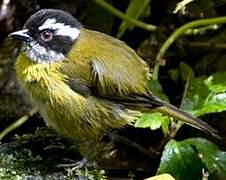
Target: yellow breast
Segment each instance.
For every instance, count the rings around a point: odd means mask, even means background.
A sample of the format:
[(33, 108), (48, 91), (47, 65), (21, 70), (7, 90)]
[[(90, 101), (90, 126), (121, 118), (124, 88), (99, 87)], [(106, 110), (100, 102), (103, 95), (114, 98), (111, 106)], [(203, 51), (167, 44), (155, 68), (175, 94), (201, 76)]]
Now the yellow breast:
[(18, 79), (30, 97), (33, 106), (37, 107), (39, 111), (43, 117), (47, 125), (52, 127), (59, 133), (70, 137), (71, 136), (76, 137), (80, 130), (78, 128), (83, 123), (79, 121), (81, 113), (84, 109), (86, 101), (84, 97), (78, 94), (71, 89), (67, 84), (67, 76), (59, 73), (59, 69), (62, 63), (58, 63), (46, 64), (47, 63), (39, 64), (33, 63), (25, 54), (21, 54), (18, 58), (16, 64), (16, 72)]

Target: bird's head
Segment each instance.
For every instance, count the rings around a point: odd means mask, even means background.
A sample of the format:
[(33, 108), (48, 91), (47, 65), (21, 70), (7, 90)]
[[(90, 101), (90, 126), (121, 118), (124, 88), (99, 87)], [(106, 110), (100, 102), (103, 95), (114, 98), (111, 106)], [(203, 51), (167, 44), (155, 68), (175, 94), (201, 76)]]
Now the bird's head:
[(31, 61), (39, 63), (51, 63), (56, 61), (60, 61), (64, 60), (67, 55), (75, 42), (79, 38), (80, 32), (80, 28), (83, 26), (70, 14), (60, 10), (48, 9), (44, 9), (37, 12), (30, 17), (25, 24), (22, 30), (11, 33), (9, 36), (21, 41), (24, 43), (23, 50), (31, 60)]

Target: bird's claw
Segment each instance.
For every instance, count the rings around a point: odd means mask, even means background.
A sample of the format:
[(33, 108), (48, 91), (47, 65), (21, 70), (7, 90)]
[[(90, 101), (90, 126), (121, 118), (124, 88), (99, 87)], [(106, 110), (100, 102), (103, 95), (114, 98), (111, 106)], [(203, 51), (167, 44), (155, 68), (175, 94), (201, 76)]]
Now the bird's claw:
[(65, 168), (69, 168), (78, 169), (82, 168), (86, 166), (88, 162), (87, 159), (83, 158), (85, 159), (83, 159), (79, 161), (74, 163), (62, 164), (58, 164), (57, 167), (59, 168), (63, 168), (61, 167)]

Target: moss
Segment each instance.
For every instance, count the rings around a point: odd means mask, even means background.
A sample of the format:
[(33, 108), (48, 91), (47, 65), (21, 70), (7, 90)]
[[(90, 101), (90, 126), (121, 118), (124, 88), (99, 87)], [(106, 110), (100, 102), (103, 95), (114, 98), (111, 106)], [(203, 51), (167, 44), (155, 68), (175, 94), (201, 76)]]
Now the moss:
[(81, 160), (78, 154), (74, 152), (74, 149), (71, 142), (70, 142), (57, 136), (55, 132), (50, 130), (47, 128), (42, 128), (37, 130), (34, 134), (28, 134), (18, 137), (13, 141), (9, 143), (5, 143), (0, 145), (0, 179), (14, 180), (15, 179), (46, 179), (69, 179), (80, 178), (82, 177), (88, 179), (105, 179), (104, 172), (101, 170), (97, 170), (92, 167), (86, 167), (81, 169), (71, 168), (58, 168), (57, 165), (64, 163), (62, 159), (72, 159)]

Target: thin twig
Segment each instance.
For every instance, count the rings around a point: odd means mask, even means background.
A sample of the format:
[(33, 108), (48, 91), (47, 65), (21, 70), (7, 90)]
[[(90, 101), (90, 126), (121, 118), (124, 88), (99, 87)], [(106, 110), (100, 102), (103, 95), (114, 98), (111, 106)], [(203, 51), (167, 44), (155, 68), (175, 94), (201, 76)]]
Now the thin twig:
[[(174, 138), (175, 137), (177, 133), (180, 128), (184, 123), (180, 121), (177, 121), (177, 122), (173, 124), (172, 131), (171, 133), (170, 131), (170, 138)], [(191, 77), (192, 76), (188, 75), (184, 90), (180, 106), (180, 108), (182, 107), (184, 102), (187, 95), (188, 89), (190, 83)]]
[[(173, 121), (171, 121), (170, 128), (169, 132), (166, 134), (165, 135), (163, 139), (159, 144), (157, 148), (154, 149), (157, 151), (157, 152), (161, 150), (164, 146), (165, 148), (166, 143), (171, 139), (175, 137), (178, 131), (183, 124), (183, 122), (175, 120)], [(187, 79), (184, 90), (183, 95), (181, 102), (180, 108), (182, 106), (184, 101), (185, 101), (185, 98), (187, 94), (188, 89), (190, 82), (191, 77), (190, 74), (187, 78)]]
[(148, 31), (154, 31), (158, 28), (157, 27), (151, 24), (148, 24), (133, 18), (128, 16), (112, 6), (108, 3), (103, 0), (95, 0), (96, 4), (97, 4), (110, 12), (116, 16), (124, 20), (125, 21), (126, 21), (137, 27), (141, 28)]
[(213, 24), (215, 25), (210, 25), (203, 27), (199, 28), (189, 29), (183, 34), (186, 36), (191, 36), (202, 35), (206, 33), (211, 31), (215, 31), (219, 29), (221, 26), (217, 24)]
[(189, 41), (188, 46), (193, 49), (198, 49), (199, 51), (201, 47), (202, 50), (206, 50), (209, 51), (211, 49), (215, 49), (226, 50), (226, 43), (219, 43), (203, 42), (190, 42)]
[(0, 134), (0, 141), (8, 134), (22, 125), (27, 121), (28, 121), (29, 117), (32, 117), (37, 111), (36, 109), (32, 109), (28, 114), (23, 116), (13, 123), (3, 130)]

